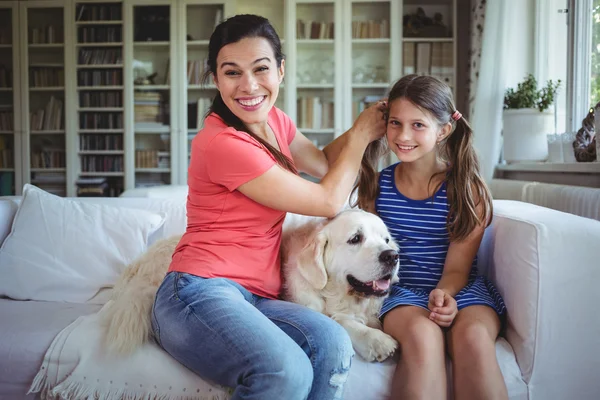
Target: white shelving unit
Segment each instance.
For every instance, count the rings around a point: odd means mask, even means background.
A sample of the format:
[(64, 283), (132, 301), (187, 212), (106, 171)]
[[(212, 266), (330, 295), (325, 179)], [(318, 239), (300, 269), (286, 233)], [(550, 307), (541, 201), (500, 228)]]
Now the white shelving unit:
[(344, 2), (344, 44), (344, 99), (349, 99), (344, 104), (344, 119), (343, 130), (349, 129), (360, 112), (374, 100), (384, 97), (387, 93), (392, 83), (401, 76), (401, 56), (400, 52), (402, 40), (401, 31), (401, 3), (397, 1), (381, 0), (367, 2), (353, 0)]
[[(122, 2), (109, 0), (104, 2), (81, 0), (75, 1), (71, 16), (75, 41), (73, 58), (77, 77), (77, 85), (71, 97), (74, 100), (77, 126), (73, 141), (78, 150), (74, 167), (77, 177), (76, 183), (83, 188), (77, 195), (86, 195), (84, 187), (105, 185), (103, 193), (110, 196), (118, 196), (127, 185), (125, 174), (125, 160), (127, 156), (125, 149), (125, 115), (126, 105), (124, 101), (125, 78), (124, 63), (124, 14)], [(103, 177), (106, 183), (99, 183)]]
[(129, 105), (126, 111), (125, 131), (134, 133), (126, 136), (126, 161), (127, 187), (162, 185), (178, 182), (177, 165), (175, 156), (178, 152), (178, 98), (181, 92), (177, 85), (177, 61), (180, 56), (177, 51), (178, 35), (174, 21), (177, 17), (176, 3), (166, 0), (130, 0), (125, 3), (125, 63), (127, 70), (125, 103)]
[(294, 1), (286, 1), (285, 14), (285, 29), (286, 45), (285, 49), (287, 54), (285, 83), (286, 87), (284, 109), (303, 133), (319, 147), (323, 147), (343, 132), (343, 45), (342, 12), (343, 2), (339, 0), (298, 0)]
[[(321, 148), (350, 127), (362, 101), (384, 96), (392, 83), (404, 74), (418, 72), (438, 75), (454, 87), (456, 80), (456, 0), (263, 0), (259, 2), (236, 0), (28, 0), (24, 1), (0, 1), (0, 113), (7, 122), (0, 126), (0, 194), (20, 194), (23, 183), (31, 182), (58, 194), (73, 196), (78, 194), (78, 183), (105, 178), (108, 185), (105, 195), (117, 195), (125, 189), (146, 185), (186, 184), (191, 141), (201, 127), (203, 118), (217, 90), (213, 83), (202, 84), (209, 39), (216, 23), (235, 14), (252, 13), (267, 16), (280, 36), (285, 56), (285, 78), (276, 104), (290, 116), (302, 132)], [(404, 16), (416, 12), (420, 6), (428, 18), (440, 18), (447, 28), (442, 34), (407, 30), (403, 24)], [(59, 124), (32, 122), (32, 113), (45, 108), (52, 97), (62, 103)], [(37, 37), (52, 24), (54, 39), (46, 41), (33, 40), (34, 30)], [(157, 18), (146, 18), (144, 13), (154, 13)], [(145, 27), (145, 18), (154, 20)], [(143, 79), (155, 73), (152, 81)]]
[[(72, 108), (67, 105), (67, 94), (75, 82), (64, 78), (71, 76), (69, 69), (73, 64), (69, 62), (72, 35), (69, 34), (69, 5), (61, 0), (39, 0), (33, 1), (19, 2), (19, 53), (21, 70), (20, 83), (22, 162), (22, 176), (25, 182), (29, 182), (38, 186), (49, 192), (63, 196), (73, 194), (71, 169), (67, 167), (74, 149), (70, 145), (68, 132), (73, 132), (73, 121)], [(16, 191), (20, 192), (21, 186)]]
[(211, 78), (205, 85), (202, 81), (206, 68), (206, 60), (208, 56), (208, 45), (210, 36), (216, 24), (225, 18), (234, 14), (232, 1), (225, 1), (217, 2), (209, 0), (184, 0), (179, 3), (177, 13), (178, 26), (177, 35), (177, 47), (179, 56), (175, 65), (177, 72), (176, 81), (179, 95), (177, 96), (179, 113), (177, 113), (178, 135), (177, 149), (175, 150), (178, 172), (176, 179), (181, 183), (187, 182), (187, 174), (192, 140), (202, 126), (202, 121), (217, 91)]

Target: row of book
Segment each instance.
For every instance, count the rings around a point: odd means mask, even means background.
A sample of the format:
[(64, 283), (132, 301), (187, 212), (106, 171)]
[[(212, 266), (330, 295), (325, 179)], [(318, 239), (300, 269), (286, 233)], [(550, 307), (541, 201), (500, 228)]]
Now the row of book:
[(79, 50), (78, 59), (78, 65), (95, 65), (120, 64), (123, 62), (122, 51), (120, 48), (116, 49), (97, 49), (83, 48)]
[(297, 124), (300, 129), (330, 129), (334, 127), (334, 104), (332, 99), (325, 99), (315, 96), (300, 96), (297, 101)]
[(76, 21), (120, 21), (122, 18), (122, 6), (119, 4), (78, 4), (76, 12)]
[(403, 48), (403, 74), (414, 74), (431, 75), (436, 77), (454, 87), (454, 72), (453, 43), (422, 42), (416, 43), (406, 42)]
[(79, 125), (80, 129), (123, 129), (124, 126), (123, 113), (117, 112), (81, 112), (79, 118)]
[(82, 172), (123, 172), (123, 155), (81, 155), (81, 168)]
[(10, 168), (14, 168), (14, 163), (13, 150), (9, 148), (0, 148), (0, 168), (4, 168), (5, 169)]
[(117, 43), (122, 42), (122, 27), (118, 26), (109, 26), (107, 27), (103, 26), (99, 27), (94, 26), (92, 27), (79, 27), (78, 32), (78, 43), (83, 44), (106, 43)]
[(106, 107), (123, 107), (123, 99), (122, 92), (116, 91), (107, 92), (99, 91), (82, 91), (80, 94), (80, 107), (88, 108), (89, 107), (97, 108)]
[(352, 21), (352, 37), (361, 39), (368, 38), (390, 38), (390, 27), (389, 20), (384, 19), (379, 21), (374, 20), (360, 21)]
[(0, 88), (8, 88), (12, 87), (12, 70), (4, 65), (0, 64)]
[(30, 113), (30, 129), (34, 131), (51, 130), (61, 130), (63, 126), (63, 101), (52, 95), (45, 107), (46, 108), (35, 110)]
[(108, 134), (104, 135), (88, 134), (81, 134), (80, 137), (80, 150), (83, 151), (123, 151), (123, 136), (119, 134)]
[(48, 25), (44, 27), (33, 27), (29, 29), (29, 44), (62, 44), (64, 40), (62, 35), (64, 28), (61, 26), (57, 28), (53, 25)]
[(78, 71), (78, 86), (82, 87), (89, 86), (118, 86), (123, 84), (122, 71), (119, 69), (111, 69), (107, 70), (92, 70)]
[(154, 149), (136, 150), (135, 155), (135, 168), (170, 168), (170, 154), (171, 153)]
[(304, 20), (298, 19), (296, 23), (296, 39), (334, 39), (334, 22), (324, 22), (308, 20)]
[(157, 92), (143, 91), (138, 91), (134, 93), (134, 119), (136, 123), (158, 123), (162, 122), (162, 116), (164, 115), (163, 108), (163, 104), (161, 100), (161, 94)]
[(12, 106), (8, 105), (9, 106), (0, 105), (0, 131), (14, 131), (14, 115), (12, 111)]
[(118, 197), (124, 190), (123, 179), (119, 177), (113, 177), (109, 178), (105, 177), (79, 177), (76, 182), (77, 190), (77, 197)]
[(202, 83), (202, 78), (206, 72), (209, 68), (207, 62), (207, 58), (201, 60), (192, 60), (187, 62), (187, 83), (190, 85), (198, 85)]
[(44, 149), (31, 152), (31, 168), (65, 168), (66, 164), (65, 150), (56, 148), (55, 149), (49, 148), (44, 148)]
[(29, 76), (29, 82), (30, 86), (35, 88), (40, 87), (64, 87), (65, 83), (64, 76), (64, 70), (62, 67), (58, 68), (36, 67), (30, 67)]

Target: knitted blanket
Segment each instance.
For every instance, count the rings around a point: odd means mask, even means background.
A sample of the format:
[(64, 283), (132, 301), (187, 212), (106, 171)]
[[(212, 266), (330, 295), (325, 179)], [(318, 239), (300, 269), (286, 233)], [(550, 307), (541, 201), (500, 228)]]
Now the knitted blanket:
[(100, 324), (100, 316), (107, 307), (106, 305), (97, 313), (79, 318), (60, 332), (55, 338), (46, 353), (42, 365), (30, 388), (28, 393), (40, 393), (41, 399), (152, 400), (225, 400), (230, 398), (229, 389), (208, 383), (179, 363), (153, 342), (146, 343), (132, 354), (127, 356), (120, 356), (108, 353), (104, 348), (103, 329)]

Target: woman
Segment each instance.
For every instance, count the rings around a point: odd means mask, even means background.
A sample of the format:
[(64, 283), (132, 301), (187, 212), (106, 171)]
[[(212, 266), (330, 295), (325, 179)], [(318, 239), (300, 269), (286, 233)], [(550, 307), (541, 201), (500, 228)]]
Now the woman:
[[(385, 130), (382, 105), (371, 107), (361, 114), (351, 129), (321, 151), (297, 130), (290, 118), (274, 106), (284, 74), (284, 61), (279, 38), (267, 19), (251, 15), (237, 15), (217, 26), (209, 41), (208, 68), (218, 90), (202, 130), (193, 140), (188, 182), (189, 192), (187, 204), (188, 226), (173, 256), (169, 271), (156, 296), (152, 319), (156, 341), (172, 356), (201, 377), (233, 388), (233, 399), (340, 399), (354, 353), (350, 340), (341, 326), (325, 316), (298, 305), (278, 300), (281, 287), (279, 251), (283, 221), (287, 212), (318, 216), (332, 217), (343, 207), (356, 178), (363, 153), (368, 143), (381, 137)], [(298, 176), (296, 171), (303, 171), (321, 179), (320, 183), (313, 183)]]

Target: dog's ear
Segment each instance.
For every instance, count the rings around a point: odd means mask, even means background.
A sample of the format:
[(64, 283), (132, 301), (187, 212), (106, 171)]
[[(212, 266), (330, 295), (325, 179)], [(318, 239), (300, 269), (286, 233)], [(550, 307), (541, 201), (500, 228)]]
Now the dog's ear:
[(322, 231), (317, 233), (301, 251), (297, 259), (297, 267), (301, 275), (316, 289), (320, 290), (324, 288), (327, 283), (327, 274), (324, 262), (325, 248), (327, 244), (327, 235)]

